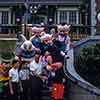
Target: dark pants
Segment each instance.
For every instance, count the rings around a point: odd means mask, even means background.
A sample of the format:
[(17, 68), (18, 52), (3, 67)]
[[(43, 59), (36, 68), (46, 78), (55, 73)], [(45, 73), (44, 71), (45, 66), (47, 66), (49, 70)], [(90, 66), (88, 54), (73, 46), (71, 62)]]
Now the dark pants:
[(31, 100), (41, 100), (41, 93), (43, 84), (42, 80), (38, 77), (34, 76), (31, 76), (30, 81), (31, 79)]
[(23, 80), (21, 81), (22, 85), (23, 91), (21, 94), (21, 100), (28, 100), (28, 99), (30, 95), (30, 87), (29, 80)]
[(11, 97), (11, 100), (19, 100), (19, 92), (20, 88), (19, 87), (19, 83), (13, 82), (12, 81), (12, 86), (14, 93), (15, 94), (11, 95), (10, 99)]

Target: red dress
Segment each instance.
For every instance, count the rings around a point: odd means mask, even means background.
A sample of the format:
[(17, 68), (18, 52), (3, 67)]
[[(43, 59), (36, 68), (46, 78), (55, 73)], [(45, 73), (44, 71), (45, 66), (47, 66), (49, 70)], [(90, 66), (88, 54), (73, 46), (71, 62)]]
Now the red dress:
[(54, 83), (52, 86), (52, 95), (51, 93), (52, 98), (56, 100), (61, 99), (63, 99), (64, 91), (64, 85), (59, 83)]

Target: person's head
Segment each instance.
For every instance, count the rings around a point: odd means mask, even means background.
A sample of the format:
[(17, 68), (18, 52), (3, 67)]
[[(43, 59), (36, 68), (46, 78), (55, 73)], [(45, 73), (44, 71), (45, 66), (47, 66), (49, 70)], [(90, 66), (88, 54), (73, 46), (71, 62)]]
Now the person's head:
[(28, 63), (26, 61), (22, 61), (21, 66), (21, 68), (26, 68)]
[(50, 31), (51, 34), (56, 34), (56, 31), (53, 27)]
[(10, 62), (2, 62), (2, 65), (6, 67), (10, 67)]
[(14, 68), (18, 68), (19, 66), (19, 61), (14, 59), (12, 62), (12, 67)]
[(38, 64), (40, 57), (40, 53), (38, 52), (36, 52), (34, 58), (34, 59)]
[(45, 52), (45, 56), (47, 56), (51, 54), (49, 53), (51, 52), (47, 51)]

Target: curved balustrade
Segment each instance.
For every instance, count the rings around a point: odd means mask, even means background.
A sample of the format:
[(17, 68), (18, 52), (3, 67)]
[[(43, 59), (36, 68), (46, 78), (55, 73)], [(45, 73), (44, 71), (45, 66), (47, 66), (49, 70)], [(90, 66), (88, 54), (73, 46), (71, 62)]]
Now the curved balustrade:
[(69, 59), (64, 58), (66, 59), (65, 60), (64, 71), (66, 75), (69, 79), (67, 83), (67, 88), (68, 86), (67, 90), (68, 100), (100, 100), (100, 89), (99, 89), (91, 84), (85, 80), (77, 73), (75, 69), (74, 64), (75, 57), (83, 47), (91, 45), (96, 43), (100, 43), (100, 37), (96, 36), (95, 37), (93, 36), (94, 37), (89, 37), (82, 40), (74, 44), (72, 49), (70, 49), (67, 55), (68, 57), (69, 55)]

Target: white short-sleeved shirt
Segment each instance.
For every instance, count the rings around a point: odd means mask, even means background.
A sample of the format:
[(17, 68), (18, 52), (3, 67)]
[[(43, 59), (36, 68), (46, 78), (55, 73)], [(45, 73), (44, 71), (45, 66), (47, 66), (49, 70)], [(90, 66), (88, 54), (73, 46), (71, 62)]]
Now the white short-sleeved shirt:
[(37, 63), (34, 59), (30, 64), (29, 66), (30, 70), (31, 71), (35, 73), (36, 75), (40, 75), (42, 73), (43, 65), (42, 67), (42, 62), (40, 61)]
[(12, 82), (19, 82), (19, 80), (18, 69), (13, 68), (9, 70), (9, 77), (10, 77)]

